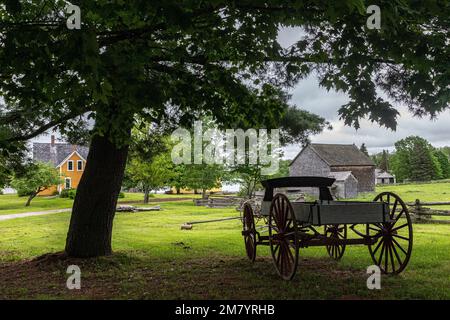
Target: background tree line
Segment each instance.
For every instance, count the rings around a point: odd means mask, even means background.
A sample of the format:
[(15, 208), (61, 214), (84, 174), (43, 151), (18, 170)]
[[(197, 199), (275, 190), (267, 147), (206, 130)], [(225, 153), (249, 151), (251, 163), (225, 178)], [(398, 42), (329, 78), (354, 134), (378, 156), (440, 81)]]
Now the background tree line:
[(416, 136), (410, 136), (400, 140), (395, 143), (395, 152), (390, 153), (386, 150), (371, 156), (378, 168), (395, 174), (397, 181), (401, 182), (406, 181), (424, 181), (446, 179), (450, 179), (450, 164), (449, 160), (450, 152), (450, 147), (435, 148), (426, 139)]

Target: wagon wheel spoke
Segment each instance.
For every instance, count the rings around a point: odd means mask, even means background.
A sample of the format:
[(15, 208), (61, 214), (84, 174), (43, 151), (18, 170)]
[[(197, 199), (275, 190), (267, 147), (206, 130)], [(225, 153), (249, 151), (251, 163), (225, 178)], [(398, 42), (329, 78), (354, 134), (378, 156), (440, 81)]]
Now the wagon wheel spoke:
[(378, 244), (374, 250), (373, 253), (373, 255), (375, 255), (379, 248), (380, 248), (384, 241), (384, 239), (381, 239), (378, 243)]
[(388, 253), (389, 247), (389, 242), (387, 241), (386, 240), (385, 256), (384, 265), (384, 269), (387, 274), (388, 271), (389, 257)]
[(277, 254), (278, 249), (279, 251), (280, 245), (281, 244), (276, 244), (274, 250), (274, 254)]
[(398, 235), (399, 234), (392, 234), (392, 236), (398, 238), (402, 239), (406, 241), (409, 241), (410, 239), (406, 237)]
[(403, 264), (403, 263), (396, 249), (395, 244), (393, 241), (392, 249), (400, 266)]
[(394, 218), (393, 216), (394, 220), (395, 220), (394, 225), (396, 221), (397, 222), (400, 218), (405, 212), (404, 210), (401, 210), (397, 216), (397, 217)]
[(402, 225), (391, 229), (391, 233), (392, 232), (396, 231), (405, 227), (408, 227), (409, 225), (410, 224), (406, 223)]
[(390, 212), (390, 216), (392, 219), (395, 215), (395, 213), (398, 203), (398, 199), (396, 199), (393, 206), (391, 213)]
[(408, 254), (406, 250), (393, 238), (392, 239), (392, 240), (402, 252), (406, 255)]
[(392, 269), (393, 272), (397, 271), (396, 270), (395, 263), (393, 255), (392, 247), (392, 243), (389, 248), (390, 257)]
[(383, 256), (385, 249), (385, 243), (384, 240), (381, 248), (381, 252), (379, 256), (377, 261), (377, 265), (380, 266), (382, 261)]
[(279, 265), (280, 260), (282, 253), (282, 248), (281, 244), (279, 244), (279, 248), (278, 253), (276, 260), (276, 264)]
[(368, 229), (376, 232), (379, 233), (381, 232), (381, 229), (377, 229), (372, 227), (372, 226), (367, 227), (370, 228)]

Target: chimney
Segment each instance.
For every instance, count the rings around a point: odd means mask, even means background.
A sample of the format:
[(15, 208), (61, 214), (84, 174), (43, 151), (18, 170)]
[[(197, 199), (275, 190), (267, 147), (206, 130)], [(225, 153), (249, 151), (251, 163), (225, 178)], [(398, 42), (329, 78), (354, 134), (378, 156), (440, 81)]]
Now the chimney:
[(55, 136), (53, 135), (51, 135), (51, 146), (54, 146), (55, 144)]

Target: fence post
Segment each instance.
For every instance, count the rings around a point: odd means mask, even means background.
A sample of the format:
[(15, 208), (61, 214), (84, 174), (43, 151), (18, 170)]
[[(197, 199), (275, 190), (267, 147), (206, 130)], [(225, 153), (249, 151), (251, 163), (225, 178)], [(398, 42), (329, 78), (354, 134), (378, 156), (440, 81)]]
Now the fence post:
[(420, 201), (421, 200), (417, 199), (415, 201), (415, 217), (416, 215), (415, 219), (416, 221), (420, 221), (421, 219), (421, 206)]

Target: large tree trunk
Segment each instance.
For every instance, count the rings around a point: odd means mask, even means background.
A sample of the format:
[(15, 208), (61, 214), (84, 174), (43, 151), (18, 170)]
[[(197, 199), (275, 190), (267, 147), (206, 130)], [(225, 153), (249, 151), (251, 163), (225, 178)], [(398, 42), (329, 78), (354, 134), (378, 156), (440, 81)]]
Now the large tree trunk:
[(92, 140), (84, 173), (78, 186), (73, 208), (69, 229), (67, 237), (65, 250), (68, 255), (74, 257), (92, 257), (112, 254), (112, 249), (111, 245), (113, 222), (118, 198), (123, 178), (128, 151), (128, 146), (118, 148), (105, 137), (96, 136), (95, 135)]

